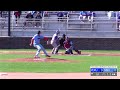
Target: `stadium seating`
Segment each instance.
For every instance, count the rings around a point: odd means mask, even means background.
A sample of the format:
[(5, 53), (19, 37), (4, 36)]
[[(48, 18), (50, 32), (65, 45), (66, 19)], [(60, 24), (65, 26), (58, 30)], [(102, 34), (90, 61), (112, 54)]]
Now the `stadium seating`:
[[(30, 36), (30, 37), (34, 35), (38, 30), (40, 30), (42, 31), (44, 35), (46, 35), (50, 37), (52, 37), (53, 33), (57, 30), (55, 29), (60, 29), (61, 31), (61, 36), (64, 33), (72, 37), (81, 37), (79, 38), (86, 37), (92, 37), (96, 38), (103, 37), (109, 38), (107, 37), (120, 37), (120, 36), (117, 29), (117, 21), (116, 17), (111, 17), (111, 19), (108, 19), (106, 11), (93, 11), (97, 14), (96, 15), (93, 19), (93, 21), (88, 21), (87, 19), (83, 22), (82, 23), (79, 19), (79, 15), (80, 11), (67, 11), (69, 12), (67, 17), (63, 17), (62, 21), (58, 21), (58, 17), (57, 15), (58, 11), (48, 11), (46, 12), (50, 15), (47, 17), (45, 17), (43, 13), (43, 15), (42, 19), (39, 21), (37, 22), (41, 22), (41, 25), (39, 27), (35, 27), (36, 20), (34, 19), (31, 20), (33, 21), (26, 21), (27, 19), (25, 18), (27, 13), (27, 11), (22, 11), (22, 13), (21, 17), (18, 21), (18, 25), (16, 27), (15, 17), (14, 19), (14, 14), (15, 13), (11, 12), (11, 36)], [(7, 16), (5, 17), (1, 17), (0, 20), (0, 36), (7, 36), (8, 32), (8, 18), (6, 18)], [(24, 22), (30, 22), (26, 27), (24, 24)]]

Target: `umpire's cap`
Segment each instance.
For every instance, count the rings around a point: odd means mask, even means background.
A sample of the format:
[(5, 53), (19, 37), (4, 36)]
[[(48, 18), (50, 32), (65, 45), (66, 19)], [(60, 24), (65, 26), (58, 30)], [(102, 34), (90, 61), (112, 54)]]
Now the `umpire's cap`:
[(67, 36), (64, 34), (61, 36), (64, 38)]
[(63, 34), (63, 38), (64, 37), (67, 35)]

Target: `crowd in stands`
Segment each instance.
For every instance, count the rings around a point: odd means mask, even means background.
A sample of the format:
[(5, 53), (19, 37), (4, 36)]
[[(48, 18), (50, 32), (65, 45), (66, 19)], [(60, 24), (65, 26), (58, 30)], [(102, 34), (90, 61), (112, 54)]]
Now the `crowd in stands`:
[(6, 18), (8, 14), (8, 12), (6, 11), (0, 11), (0, 17), (2, 18)]
[[(67, 16), (68, 18), (69, 16), (69, 14), (72, 13), (78, 13), (78, 11), (53, 11), (55, 12), (51, 11), (52, 12), (48, 11), (27, 11), (25, 18), (26, 18), (26, 21), (24, 22), (24, 26), (27, 26), (28, 23), (32, 23), (32, 25), (35, 25), (33, 26), (38, 27), (42, 25), (41, 20), (43, 16), (45, 17), (49, 17), (50, 15), (51, 12), (52, 14), (55, 13), (57, 15), (58, 19), (58, 21), (65, 21)], [(79, 11), (79, 18), (78, 19), (83, 22), (87, 20), (88, 21), (93, 21), (93, 17), (96, 17), (96, 13), (93, 11)], [(116, 17), (117, 16), (118, 21), (118, 25), (117, 25), (120, 31), (120, 23), (119, 25), (120, 21), (119, 18), (120, 20), (120, 11), (107, 11), (107, 15), (108, 19), (111, 19), (111, 17)], [(16, 25), (17, 27), (17, 22), (20, 17), (22, 12), (20, 11), (14, 11), (14, 13), (16, 20)], [(35, 22), (34, 23), (32, 19), (34, 19)]]
[[(65, 21), (63, 20), (67, 18), (65, 17), (69, 17), (69, 13), (77, 13), (74, 11), (57, 11), (51, 12), (53, 11), (49, 12), (51, 11), (28, 11), (27, 16), (26, 14), (26, 18), (30, 19), (34, 18), (38, 19), (42, 19), (42, 18), (44, 14), (44, 17), (49, 17), (50, 15), (50, 13), (53, 13), (51, 14), (56, 13), (57, 17), (58, 17), (58, 21)], [(95, 15), (96, 14), (92, 11), (80, 11), (79, 19), (82, 20), (88, 19), (88, 21), (89, 21), (93, 20), (93, 18)]]
[[(26, 11), (25, 16), (24, 18), (25, 18), (24, 26), (26, 26), (30, 23), (36, 27), (42, 26), (41, 25), (42, 17), (50, 17), (50, 14), (56, 14), (57, 18), (58, 16), (58, 21), (65, 21), (67, 20), (66, 17), (70, 18), (69, 15), (69, 14), (74, 13), (78, 14), (79, 16), (78, 15), (78, 20), (82, 21), (83, 22), (87, 20), (88, 21), (93, 21), (93, 17), (96, 17), (96, 13), (93, 11)], [(109, 19), (111, 19), (111, 17), (116, 17), (116, 15), (119, 23), (120, 21), (120, 11), (105, 11), (107, 12), (106, 15), (108, 18)], [(21, 16), (25, 11), (14, 11), (14, 15), (16, 24), (17, 27), (18, 22), (21, 17)], [(7, 15), (7, 11), (0, 11), (0, 17), (6, 17)], [(119, 24), (118, 26), (120, 26)]]
[[(24, 26), (26, 26), (30, 23), (31, 23), (36, 27), (42, 26), (41, 25), (41, 20), (44, 14), (44, 17), (49, 17), (50, 16), (48, 11), (27, 11), (26, 14), (25, 19), (26, 17), (26, 21), (24, 22)], [(56, 13), (57, 17), (58, 15), (58, 21), (63, 21), (64, 17), (67, 17), (68, 12), (64, 11), (59, 11), (57, 12)], [(14, 13), (16, 20), (16, 25), (17, 27), (17, 22), (20, 17), (21, 13), (22, 12), (16, 11), (14, 11)], [(55, 13), (54, 11), (53, 13)], [(36, 22), (33, 22), (34, 21)]]
[(118, 21), (117, 26), (119, 32), (120, 30), (120, 11), (107, 11), (108, 20), (109, 19), (111, 19), (113, 17), (117, 17), (117, 23)]
[[(26, 19), (25, 23), (24, 21), (24, 26), (27, 26), (28, 23), (33, 23), (35, 27), (37, 27), (41, 26), (41, 20), (43, 15), (42, 11), (28, 11), (25, 17)], [(35, 23), (34, 23), (32, 19), (34, 19)]]
[(21, 15), (21, 11), (14, 11), (15, 20), (16, 22), (16, 27), (18, 23), (18, 19), (19, 20)]
[(95, 12), (91, 11), (80, 11), (79, 16), (79, 20), (84, 21), (86, 19), (89, 21), (93, 21), (93, 17), (95, 17)]
[(116, 12), (114, 11), (107, 11), (108, 20), (109, 19), (111, 19), (111, 17), (116, 17)]
[[(95, 12), (91, 11), (27, 11), (26, 14), (25, 19), (26, 17), (25, 23), (24, 21), (24, 26), (28, 26), (30, 23), (35, 27), (39, 27), (43, 24), (41, 24), (42, 19), (41, 21), (42, 17), (49, 17), (51, 12), (51, 14), (56, 14), (57, 18), (58, 16), (58, 21), (67, 21), (67, 19), (65, 18), (69, 17), (70, 12), (71, 13), (75, 13), (80, 12), (78, 13), (79, 17), (79, 20), (84, 22), (85, 20), (92, 21), (93, 21), (93, 17), (95, 17)], [(16, 27), (18, 22), (18, 21), (20, 18), (22, 14), (22, 11), (14, 11), (15, 19), (16, 23)]]
[(108, 20), (109, 19), (113, 18), (111, 17), (116, 17), (117, 15), (117, 19), (120, 19), (120, 11), (107, 11)]
[(69, 12), (65, 11), (60, 11), (57, 13), (58, 19), (58, 21), (65, 21), (62, 19), (66, 19), (67, 15), (69, 17), (68, 13), (69, 15)]

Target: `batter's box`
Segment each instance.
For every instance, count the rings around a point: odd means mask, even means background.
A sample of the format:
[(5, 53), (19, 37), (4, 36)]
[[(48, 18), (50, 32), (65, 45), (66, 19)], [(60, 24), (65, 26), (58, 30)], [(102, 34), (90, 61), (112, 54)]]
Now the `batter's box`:
[(61, 54), (63, 55), (67, 55), (70, 56), (68, 55), (75, 56), (93, 56), (90, 54)]
[(91, 54), (80, 54), (80, 56), (91, 56)]

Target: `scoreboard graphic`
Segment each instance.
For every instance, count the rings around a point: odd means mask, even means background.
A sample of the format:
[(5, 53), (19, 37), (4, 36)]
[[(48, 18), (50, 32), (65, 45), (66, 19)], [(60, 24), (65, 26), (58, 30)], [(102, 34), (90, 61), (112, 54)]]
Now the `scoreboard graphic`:
[(117, 76), (117, 72), (118, 72), (117, 66), (90, 66), (90, 72), (91, 76)]

